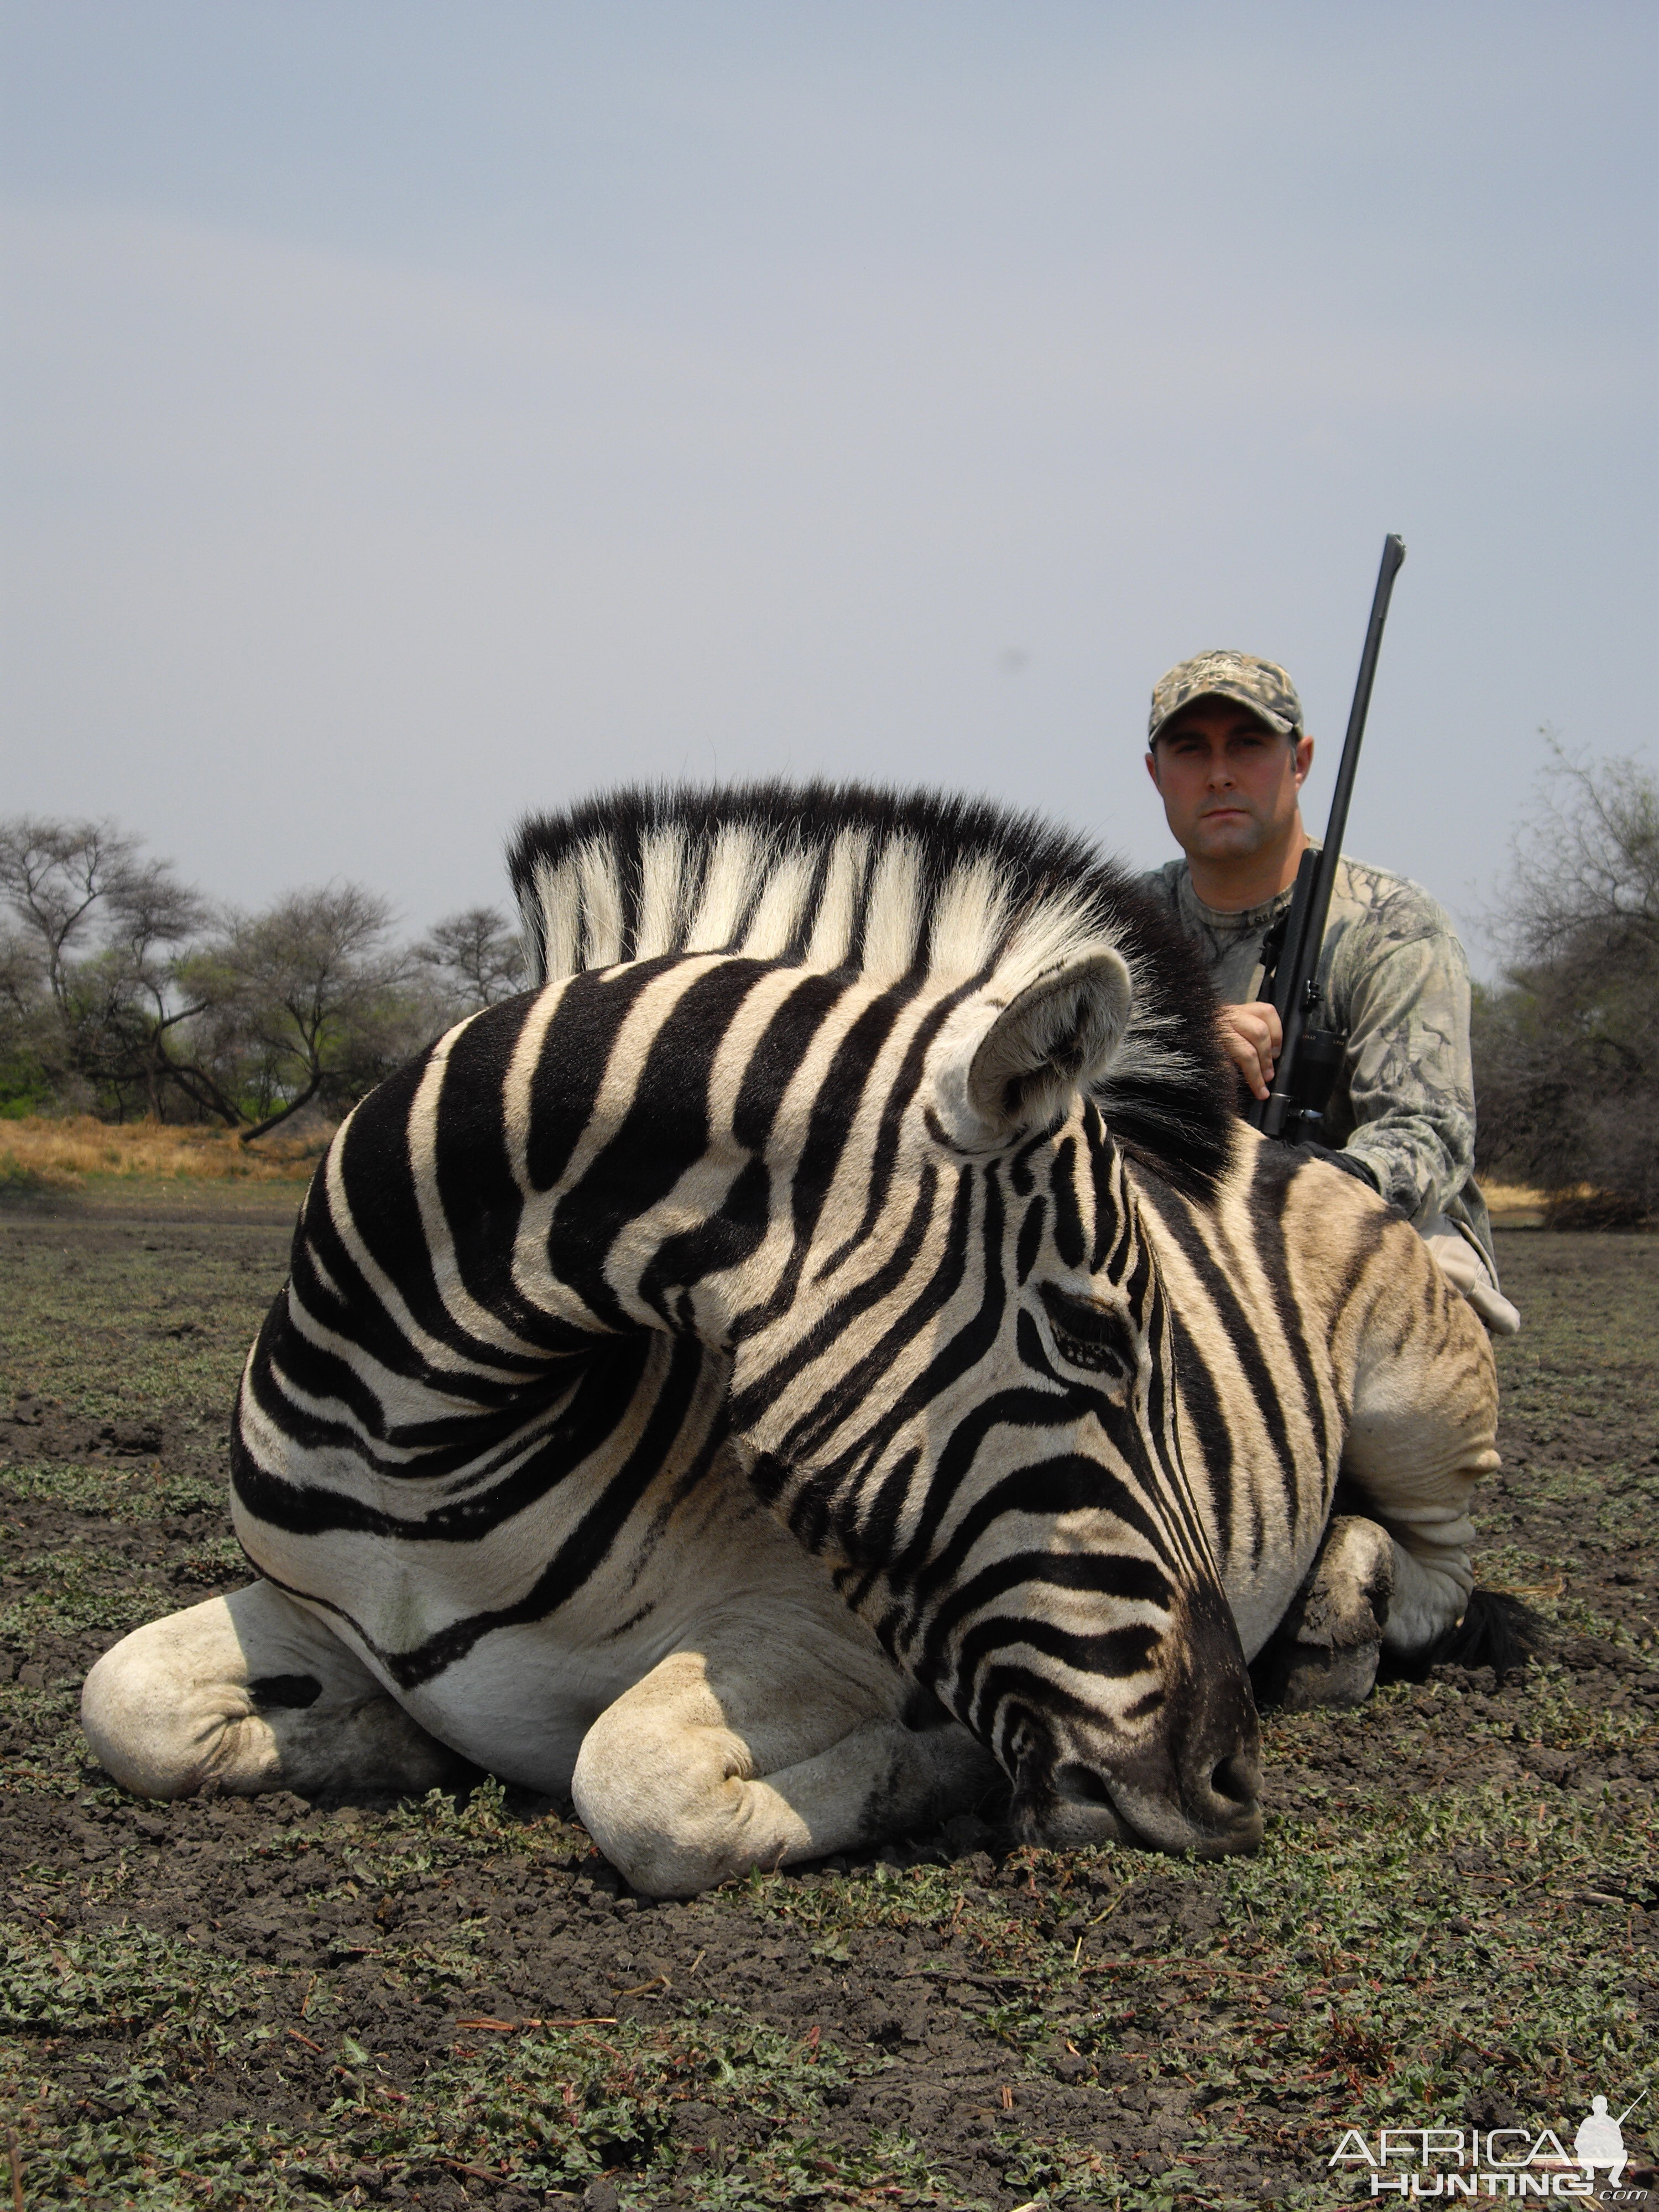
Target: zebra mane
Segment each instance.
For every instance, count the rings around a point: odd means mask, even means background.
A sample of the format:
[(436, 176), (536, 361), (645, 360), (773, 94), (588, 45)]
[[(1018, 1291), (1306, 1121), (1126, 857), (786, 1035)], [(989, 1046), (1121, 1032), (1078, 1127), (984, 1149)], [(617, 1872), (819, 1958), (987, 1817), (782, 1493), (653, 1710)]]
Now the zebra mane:
[(1077, 834), (981, 799), (848, 784), (767, 782), (719, 787), (631, 787), (601, 794), (565, 812), (526, 817), (510, 848), (511, 876), (539, 982), (635, 959), (690, 952), (727, 952), (863, 976), (885, 986), (950, 986), (982, 976), (1016, 992), (1061, 961), (1105, 945), (1126, 958), (1135, 990), (1131, 1028), (1096, 1099), (1116, 1139), (1146, 1164), (1195, 1196), (1207, 1195), (1231, 1156), (1232, 1081), (1215, 1039), (1213, 994), (1199, 957), (1164, 908)]

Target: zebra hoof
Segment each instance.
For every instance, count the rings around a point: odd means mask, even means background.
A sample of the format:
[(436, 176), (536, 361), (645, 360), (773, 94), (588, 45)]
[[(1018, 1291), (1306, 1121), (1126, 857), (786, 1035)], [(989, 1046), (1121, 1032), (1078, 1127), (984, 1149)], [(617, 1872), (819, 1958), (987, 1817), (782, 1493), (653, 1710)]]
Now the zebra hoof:
[(1289, 1713), (1323, 1708), (1360, 1705), (1370, 1696), (1376, 1679), (1381, 1645), (1380, 1641), (1340, 1649), (1302, 1644), (1284, 1644), (1270, 1654), (1256, 1683), (1259, 1700)]
[(1297, 1643), (1338, 1652), (1375, 1644), (1382, 1633), (1389, 1615), (1395, 1576), (1392, 1540), (1377, 1523), (1362, 1516), (1340, 1515), (1332, 1518), (1313, 1565), (1281, 1626), (1280, 1634)]

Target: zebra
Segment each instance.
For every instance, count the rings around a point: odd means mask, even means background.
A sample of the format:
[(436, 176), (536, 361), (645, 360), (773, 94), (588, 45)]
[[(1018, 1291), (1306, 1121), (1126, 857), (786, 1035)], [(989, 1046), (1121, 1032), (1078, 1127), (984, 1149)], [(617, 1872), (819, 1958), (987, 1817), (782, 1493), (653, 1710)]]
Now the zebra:
[(1494, 1364), (1484, 1333), (1405, 1222), (1350, 1177), (1257, 1139), (1236, 1117), (1207, 981), (1169, 919), (1079, 837), (982, 802), (843, 786), (624, 790), (521, 825), (511, 860), (538, 985), (459, 1024), (356, 1106), (332, 1140), (302, 1203), (285, 1285), (246, 1359), (232, 1426), (233, 1523), (258, 1581), (133, 1632), (91, 1669), (82, 1717), (103, 1767), (137, 1794), (435, 1786), (462, 1760), (568, 1802), (635, 1887), (660, 1896), (878, 1841), (1005, 1793), (1014, 1833), (1059, 1849), (1113, 1839), (1207, 1855), (1253, 1848), (1263, 1832), (1253, 1660), (1293, 1703), (1363, 1697), (1382, 1648), (1421, 1654), (1468, 1609), (1473, 1488), (1496, 1464)]

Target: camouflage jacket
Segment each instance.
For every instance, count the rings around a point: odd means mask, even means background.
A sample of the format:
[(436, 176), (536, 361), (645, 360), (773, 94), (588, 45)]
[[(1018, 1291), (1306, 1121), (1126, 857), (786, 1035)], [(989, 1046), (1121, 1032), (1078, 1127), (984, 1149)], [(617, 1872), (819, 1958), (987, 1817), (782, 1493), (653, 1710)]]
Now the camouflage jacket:
[[(1323, 1022), (1347, 1039), (1343, 1064), (1328, 1109), (1326, 1142), (1361, 1162), (1382, 1194), (1427, 1233), (1432, 1216), (1440, 1213), (1474, 1237), (1492, 1265), (1492, 1237), (1486, 1207), (1472, 1175), (1475, 1115), (1469, 1036), (1470, 988), (1465, 952), (1446, 912), (1416, 884), (1346, 857), (1340, 863), (1316, 976), (1324, 999)], [(1291, 902), (1288, 890), (1266, 904), (1236, 914), (1209, 908), (1194, 894), (1187, 862), (1180, 859), (1152, 872), (1144, 880), (1203, 949), (1219, 1000), (1225, 1004), (1254, 1000), (1260, 987), (1262, 939)]]

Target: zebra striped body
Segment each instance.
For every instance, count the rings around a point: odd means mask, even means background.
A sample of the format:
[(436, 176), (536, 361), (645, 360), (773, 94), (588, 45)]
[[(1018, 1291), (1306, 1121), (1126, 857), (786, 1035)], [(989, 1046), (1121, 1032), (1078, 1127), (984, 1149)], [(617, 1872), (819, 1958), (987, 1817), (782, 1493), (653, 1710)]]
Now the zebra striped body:
[(1232, 1166), (1211, 1201), (1199, 1205), (1153, 1175), (1136, 1175), (1143, 1218), (1176, 1320), (1177, 1389), (1183, 1459), (1245, 1651), (1254, 1660), (1282, 1627), (1319, 1556), (1334, 1508), (1365, 1515), (1390, 1539), (1375, 1624), (1358, 1623), (1365, 1636), (1405, 1657), (1429, 1648), (1460, 1618), (1472, 1587), (1470, 1504), (1476, 1483), (1496, 1469), (1496, 1376), (1487, 1334), (1404, 1219), (1352, 1179), (1312, 1157), (1240, 1130)]
[[(1202, 978), (1162, 918), (1075, 845), (981, 809), (772, 789), (711, 801), (625, 797), (524, 833), (514, 868), (547, 978), (541, 990), (468, 1021), (360, 1106), (333, 1144), (302, 1210), (291, 1278), (249, 1357), (233, 1442), (235, 1526), (264, 1583), (244, 1607), (239, 1748), (215, 1753), (254, 1787), (295, 1778), (346, 1697), (261, 1709), (260, 1682), (324, 1680), (342, 1650), (383, 1734), (406, 1725), (512, 1778), (574, 1793), (596, 1833), (647, 1887), (691, 1888), (737, 1864), (836, 1848), (985, 1784), (975, 1743), (995, 1754), (1027, 1834), (1058, 1844), (1126, 1833), (1169, 1848), (1238, 1849), (1257, 1835), (1255, 1717), (1244, 1663), (1297, 1601), (1328, 1528), (1342, 1455), (1390, 1532), (1398, 1639), (1425, 1641), (1462, 1608), (1468, 1489), (1491, 1457), (1490, 1355), (1408, 1231), (1350, 1181), (1313, 1163), (1291, 1171), (1237, 1133)], [(88, 1679), (87, 1725), (107, 1765), (164, 1795), (179, 1765), (134, 1755), (157, 1698), (124, 1645)], [(690, 1818), (674, 1791), (711, 1759), (706, 1796), (763, 1788), (712, 1852), (639, 1835)], [(198, 1680), (231, 1632), (202, 1607), (137, 1635)]]

